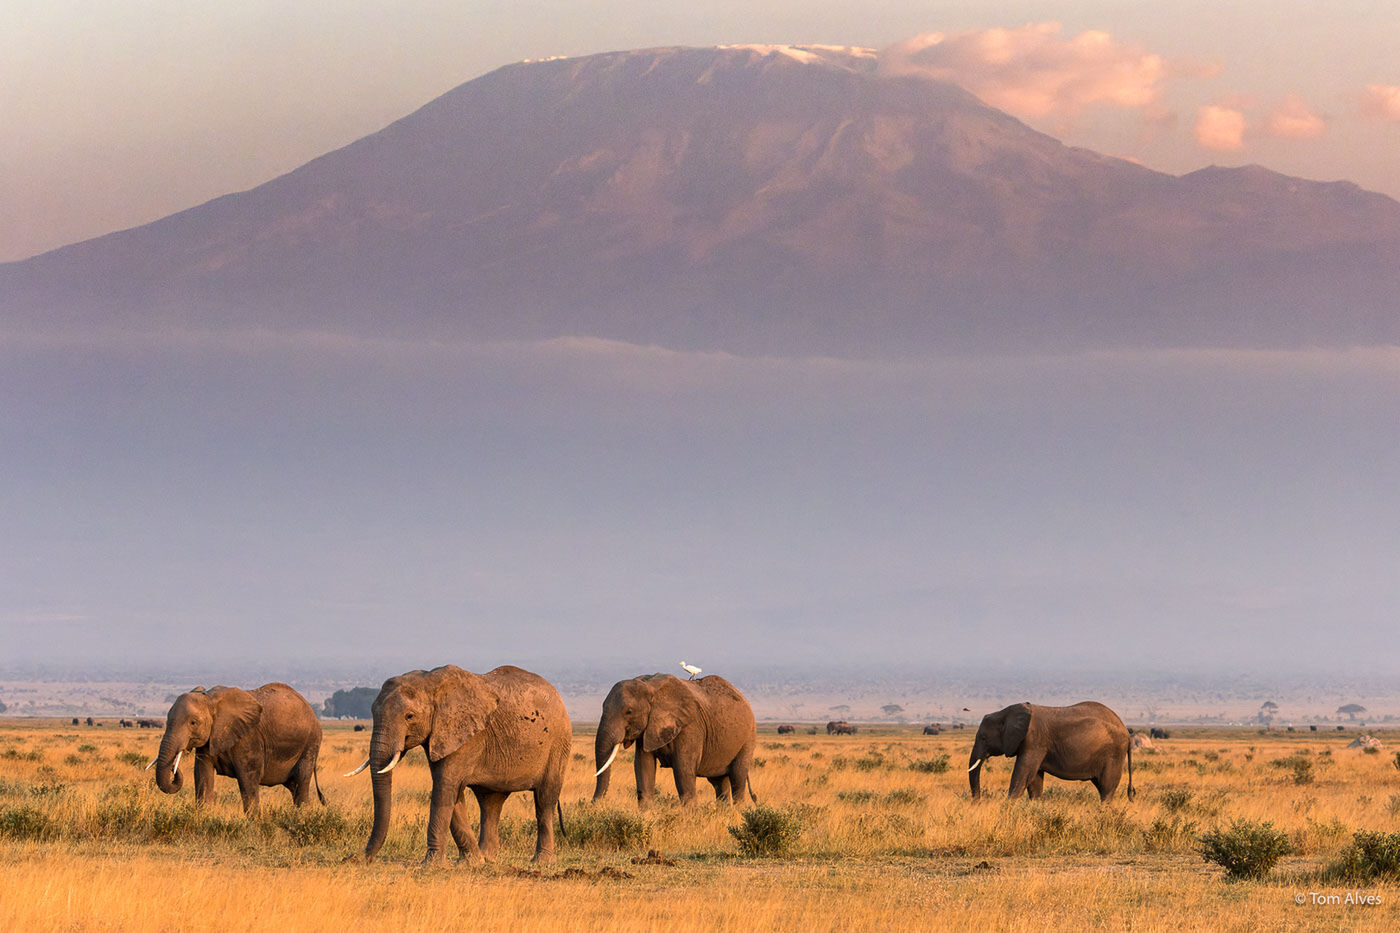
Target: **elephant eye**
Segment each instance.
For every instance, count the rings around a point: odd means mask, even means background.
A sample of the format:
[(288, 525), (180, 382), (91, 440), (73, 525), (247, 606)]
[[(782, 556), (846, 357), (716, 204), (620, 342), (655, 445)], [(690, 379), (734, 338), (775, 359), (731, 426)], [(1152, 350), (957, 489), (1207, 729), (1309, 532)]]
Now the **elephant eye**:
[(405, 713), (405, 720), (411, 720), (414, 718), (414, 714), (410, 712)]

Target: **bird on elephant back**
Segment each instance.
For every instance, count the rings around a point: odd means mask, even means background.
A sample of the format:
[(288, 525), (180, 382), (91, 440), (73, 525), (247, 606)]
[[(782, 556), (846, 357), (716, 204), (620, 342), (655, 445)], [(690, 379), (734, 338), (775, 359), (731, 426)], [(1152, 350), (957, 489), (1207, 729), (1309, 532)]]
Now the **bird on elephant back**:
[(671, 768), (680, 802), (685, 806), (696, 801), (696, 778), (708, 779), (719, 801), (737, 803), (745, 791), (757, 803), (749, 778), (757, 736), (755, 719), (748, 701), (730, 682), (714, 674), (689, 681), (658, 673), (616, 682), (605, 699), (595, 741), (596, 782), (593, 800), (599, 800), (608, 792), (612, 763), (621, 749), (635, 746), (634, 769), (639, 807), (646, 808), (654, 799), (657, 766)]
[(175, 794), (184, 786), (179, 764), (186, 753), (192, 753), (196, 804), (204, 804), (212, 793), (214, 776), (219, 775), (236, 778), (245, 815), (257, 810), (260, 787), (286, 786), (298, 807), (311, 803), (313, 789), (323, 805), (326, 801), (315, 772), (323, 731), (308, 702), (293, 688), (283, 683), (269, 683), (250, 691), (235, 687), (217, 686), (207, 690), (200, 686), (177, 697), (169, 710), (158, 754), (145, 768), (157, 768), (155, 778), (161, 792)]
[(1117, 714), (1101, 703), (1086, 701), (1066, 707), (1041, 706), (1028, 703), (1014, 704), (984, 717), (979, 727), (969, 757), (968, 775), (972, 798), (979, 798), (982, 763), (991, 756), (1008, 756), (1016, 759), (1007, 796), (1014, 798), (1025, 792), (1032, 800), (1040, 798), (1046, 773), (1064, 780), (1091, 781), (1104, 802), (1114, 797), (1126, 765), (1128, 776), (1128, 799), (1133, 800), (1131, 741), (1128, 730)]

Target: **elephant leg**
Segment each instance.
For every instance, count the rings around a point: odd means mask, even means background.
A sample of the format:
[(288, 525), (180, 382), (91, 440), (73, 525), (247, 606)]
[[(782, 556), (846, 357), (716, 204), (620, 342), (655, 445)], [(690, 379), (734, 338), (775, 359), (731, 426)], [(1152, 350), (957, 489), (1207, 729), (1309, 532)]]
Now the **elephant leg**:
[(696, 775), (694, 769), (683, 765), (677, 762), (673, 769), (675, 783), (680, 802), (683, 806), (693, 804), (696, 800)]
[(1029, 787), (1032, 780), (1039, 774), (1043, 756), (1029, 753), (1022, 753), (1016, 760), (1007, 797), (1013, 799), (1024, 793), (1030, 794)]
[(259, 806), (260, 784), (259, 777), (249, 771), (239, 771), (236, 776), (243, 807), (245, 813), (250, 815), (256, 813)]
[(455, 805), (462, 792), (461, 784), (447, 779), (440, 769), (434, 769), (427, 834), (427, 850), (423, 862), (424, 866), (441, 863), (445, 858), (445, 845), (450, 832)]
[(1044, 780), (1044, 772), (1040, 771), (1028, 782), (1027, 789), (1029, 799), (1034, 800), (1038, 799), (1042, 796)]
[(554, 825), (555, 813), (562, 791), (562, 781), (550, 782), (535, 788), (533, 793), (537, 830), (536, 850), (532, 861), (540, 863), (552, 863), (555, 859), (555, 830)]
[(1122, 760), (1112, 760), (1107, 763), (1099, 776), (1094, 783), (1100, 794), (1101, 802), (1109, 801), (1115, 797), (1117, 788), (1121, 780), (1124, 767)]
[(450, 824), (450, 831), (459, 851), (459, 860), (475, 866), (483, 864), (484, 860), (477, 843), (476, 836), (472, 828), (466, 799), (464, 793), (458, 799), (453, 808)]
[(505, 793), (474, 789), (480, 810), (480, 822), (479, 845), (480, 853), (485, 860), (490, 861), (494, 859), (500, 848), (499, 825), (501, 810), (510, 793)]
[(197, 756), (193, 768), (196, 805), (206, 804), (212, 796), (215, 775), (215, 770), (212, 760), (207, 756)]
[(743, 806), (746, 802), (746, 797), (756, 802), (756, 797), (753, 793), (750, 784), (749, 772), (752, 756), (741, 753), (730, 766), (729, 775), (733, 790), (732, 803), (736, 806)]
[(717, 777), (706, 778), (714, 788), (717, 802), (730, 802), (732, 798), (731, 778), (727, 774)]
[(655, 755), (644, 751), (638, 742), (634, 758), (634, 771), (636, 779), (637, 795), (639, 808), (646, 809), (654, 798), (657, 768), (657, 763)]
[(314, 765), (309, 756), (303, 756), (297, 763), (293, 769), (286, 784), (292, 795), (294, 804), (299, 808), (313, 803)]

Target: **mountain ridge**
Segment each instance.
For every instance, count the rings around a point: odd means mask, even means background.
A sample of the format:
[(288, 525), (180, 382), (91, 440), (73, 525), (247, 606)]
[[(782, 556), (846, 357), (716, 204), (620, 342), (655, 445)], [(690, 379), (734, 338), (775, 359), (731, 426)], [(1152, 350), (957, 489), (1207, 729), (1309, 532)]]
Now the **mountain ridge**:
[(0, 267), (0, 315), (11, 327), (256, 328), (514, 339), (589, 336), (687, 349), (858, 355), (973, 348), (1218, 345), (1280, 347), (1400, 343), (1400, 327), (1391, 298), (1400, 280), (1400, 203), (1345, 182), (1311, 182), (1256, 167), (1202, 169), (1179, 177), (1061, 143), (949, 84), (911, 75), (885, 76), (867, 49), (733, 46), (710, 49), (665, 48), (516, 63), (469, 81), (372, 134), (245, 192), (227, 195), (169, 217)]

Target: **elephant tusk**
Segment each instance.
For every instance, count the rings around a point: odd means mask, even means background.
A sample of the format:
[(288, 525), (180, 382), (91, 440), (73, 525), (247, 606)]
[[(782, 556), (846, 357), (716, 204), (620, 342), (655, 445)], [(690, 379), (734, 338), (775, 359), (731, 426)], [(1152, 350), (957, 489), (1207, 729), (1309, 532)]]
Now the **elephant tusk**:
[(350, 772), (346, 773), (343, 777), (348, 777), (356, 775), (365, 770), (370, 765), (370, 759), (368, 755), (364, 762), (359, 766)]
[(979, 758), (967, 769), (969, 773), (978, 768), (984, 759)]
[(622, 747), (622, 743), (618, 743), (614, 747), (611, 754), (603, 765), (599, 768), (595, 774), (595, 778), (599, 776), (608, 769)]
[(178, 772), (183, 753), (183, 750), (179, 752), (178, 751), (172, 767), (172, 775), (177, 772)]
[(149, 770), (157, 764), (159, 756), (157, 755), (147, 764), (143, 770)]
[(402, 753), (400, 752), (396, 752), (392, 759), (384, 768), (380, 769), (377, 773), (382, 774), (392, 771), (399, 761)]

